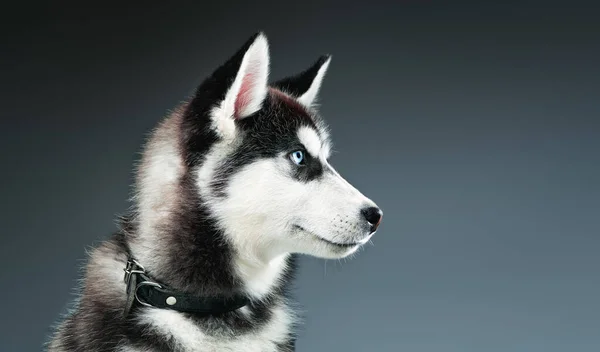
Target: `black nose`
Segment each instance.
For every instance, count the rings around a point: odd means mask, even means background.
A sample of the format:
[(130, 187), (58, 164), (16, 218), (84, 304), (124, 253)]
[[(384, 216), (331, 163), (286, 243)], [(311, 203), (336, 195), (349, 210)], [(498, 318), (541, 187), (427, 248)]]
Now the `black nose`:
[(361, 211), (366, 220), (368, 221), (371, 226), (371, 229), (374, 233), (378, 227), (381, 222), (382, 216), (383, 215), (381, 209), (377, 207), (367, 207), (369, 208), (365, 208)]

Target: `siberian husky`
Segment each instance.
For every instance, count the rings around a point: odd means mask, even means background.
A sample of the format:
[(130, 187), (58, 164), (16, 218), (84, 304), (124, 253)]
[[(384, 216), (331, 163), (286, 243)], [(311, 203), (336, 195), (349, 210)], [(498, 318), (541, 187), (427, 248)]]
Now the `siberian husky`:
[(328, 162), (331, 148), (328, 129), (316, 109), (316, 98), (331, 60), (329, 55), (322, 56), (303, 72), (272, 83), (268, 82), (270, 58), (268, 41), (263, 32), (257, 32), (232, 57), (205, 79), (190, 98), (170, 114), (152, 131), (137, 167), (131, 212), (122, 218), (115, 234), (90, 252), (81, 289), (74, 309), (59, 322), (45, 348), (51, 352), (86, 351), (154, 352), (179, 351), (295, 351), (297, 317), (290, 301), (289, 287), (295, 268), (295, 257), (302, 254), (322, 258), (338, 259), (350, 256), (371, 239), (381, 222), (382, 212), (375, 203), (347, 182)]

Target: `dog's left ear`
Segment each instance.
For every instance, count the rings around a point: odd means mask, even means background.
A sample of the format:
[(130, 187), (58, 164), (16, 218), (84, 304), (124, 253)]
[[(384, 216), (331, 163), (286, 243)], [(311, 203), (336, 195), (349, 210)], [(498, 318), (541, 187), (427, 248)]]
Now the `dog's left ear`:
[(237, 122), (254, 114), (261, 109), (268, 93), (268, 80), (270, 59), (268, 42), (264, 32), (258, 32), (253, 35), (223, 64), (214, 71), (196, 90), (194, 98), (190, 105), (191, 125), (188, 131), (196, 131), (198, 118), (209, 115), (213, 131), (223, 138), (230, 139), (234, 137), (237, 129)]
[(328, 69), (331, 59), (331, 55), (323, 55), (306, 70), (296, 75), (279, 80), (270, 85), (285, 92), (286, 93), (291, 95), (302, 104), (307, 107), (311, 107), (316, 101), (324, 77)]
[(225, 65), (231, 68), (231, 72), (236, 74), (229, 77), (231, 83), (228, 88), (223, 100), (220, 105), (223, 114), (236, 119), (242, 119), (251, 115), (260, 109), (267, 94), (268, 88), (269, 63), (270, 59), (269, 54), (269, 47), (266, 36), (261, 31), (249, 39), (246, 43), (230, 61)]

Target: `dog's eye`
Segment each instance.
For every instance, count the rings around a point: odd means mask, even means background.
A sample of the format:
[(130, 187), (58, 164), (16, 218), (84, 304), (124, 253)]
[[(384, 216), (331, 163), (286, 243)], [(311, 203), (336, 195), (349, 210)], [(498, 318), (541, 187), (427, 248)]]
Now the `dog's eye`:
[(290, 157), (295, 164), (299, 165), (303, 165), (305, 161), (304, 152), (299, 150), (292, 153), (291, 153)]

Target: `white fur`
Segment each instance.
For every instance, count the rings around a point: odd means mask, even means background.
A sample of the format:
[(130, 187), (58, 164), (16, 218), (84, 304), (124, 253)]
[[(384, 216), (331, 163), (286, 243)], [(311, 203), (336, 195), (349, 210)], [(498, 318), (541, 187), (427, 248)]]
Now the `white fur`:
[(100, 247), (95, 252), (93, 250), (88, 267), (88, 280), (94, 283), (91, 287), (95, 289), (100, 288), (93, 294), (96, 296), (103, 295), (109, 299), (117, 298), (125, 300), (122, 294), (125, 287), (123, 280), (125, 257), (117, 257), (113, 254), (115, 250), (114, 248)]
[(274, 285), (280, 280), (282, 274), (286, 268), (286, 263), (290, 253), (284, 253), (270, 260), (264, 261), (249, 260), (249, 256), (242, 255), (235, 259), (235, 266), (237, 273), (246, 283), (245, 288), (246, 292), (252, 297), (259, 299), (263, 297), (269, 293)]
[(302, 95), (298, 99), (299, 102), (305, 106), (310, 107), (315, 103), (325, 74), (327, 72), (331, 59), (331, 55), (319, 69), (317, 74), (308, 90)]
[[(231, 241), (239, 250), (238, 266), (240, 274), (257, 273), (252, 267), (274, 270), (268, 273), (264, 271), (257, 276), (243, 275), (247, 278), (266, 277), (271, 279), (256, 285), (252, 290), (257, 293), (268, 290), (275, 283), (284, 267), (273, 264), (273, 260), (289, 252), (302, 253), (328, 258), (340, 258), (355, 252), (359, 246), (343, 249), (326, 244), (322, 239), (339, 243), (357, 242), (364, 243), (371, 237), (364, 225), (365, 220), (359, 211), (365, 206), (374, 206), (373, 202), (362, 194), (339, 175), (326, 160), (325, 156), (328, 152), (319, 139), (315, 130), (303, 127), (298, 132), (299, 137), (311, 154), (317, 154), (325, 167), (331, 171), (318, 180), (307, 183), (299, 182), (290, 177), (292, 165), (284, 154), (279, 157), (259, 160), (240, 169), (230, 178), (224, 199), (212, 199), (207, 188), (219, 159), (219, 153), (215, 151), (210, 153), (198, 174), (198, 187), (205, 190), (203, 196), (208, 196), (210, 208)], [(302, 226), (307, 231), (299, 231), (294, 225)], [(214, 150), (219, 150), (218, 144)]]
[[(266, 295), (278, 281), (285, 270), (285, 266), (288, 253), (279, 251), (274, 254), (259, 253), (261, 247), (269, 247), (269, 244), (262, 241), (263, 226), (250, 216), (244, 216), (245, 210), (239, 217), (231, 218), (225, 218), (221, 217), (224, 205), (222, 201), (214, 198), (210, 191), (209, 185), (214, 179), (214, 171), (231, 146), (221, 141), (206, 156), (203, 165), (197, 170), (197, 183), (201, 196), (209, 206), (209, 210), (217, 218), (239, 253), (234, 260), (237, 273), (246, 285), (246, 291), (252, 298), (259, 299)], [(250, 194), (250, 190), (245, 190), (246, 194)]]
[(184, 171), (183, 160), (178, 149), (178, 129), (182, 114), (177, 110), (161, 123), (152, 135), (146, 146), (137, 175), (137, 192), (134, 197), (138, 207), (136, 215), (139, 221), (138, 237), (130, 243), (133, 253), (139, 261), (148, 268), (158, 268), (160, 265), (155, 254), (160, 252), (162, 244), (156, 241), (156, 231), (157, 227), (169, 221), (173, 209), (177, 206), (179, 199), (179, 180)]
[(197, 351), (210, 352), (276, 352), (276, 344), (284, 342), (288, 336), (290, 327), (294, 320), (294, 316), (285, 305), (281, 304), (273, 309), (273, 316), (270, 320), (262, 329), (241, 335), (235, 335), (233, 331), (223, 336), (210, 336), (205, 333), (183, 315), (174, 311), (151, 308), (146, 310), (140, 319), (141, 322), (150, 323), (154, 329), (162, 334), (173, 337), (178, 345), (178, 351), (193, 352)]
[[(226, 155), (236, 147), (225, 141), (216, 143), (205, 157), (202, 165), (197, 171), (197, 184), (201, 197), (209, 207), (209, 211), (219, 220), (226, 233), (240, 254), (234, 259), (237, 273), (246, 285), (247, 294), (256, 299), (261, 299), (275, 286), (286, 268), (285, 264), (289, 253), (282, 251), (273, 252), (266, 249), (267, 254), (258, 252), (266, 252), (259, 249), (271, 245), (262, 241), (262, 235), (263, 227), (251, 217), (245, 215), (244, 211), (239, 218), (221, 218), (223, 204), (221, 200), (215, 198), (211, 192), (210, 185), (215, 179), (214, 172)], [(250, 190), (240, 190), (249, 195)], [(228, 194), (237, 190), (227, 190)], [(260, 172), (268, 172), (267, 169)]]
[[(234, 81), (226, 94), (225, 98), (212, 112), (213, 126), (218, 133), (223, 137), (227, 139), (232, 139), (235, 134), (235, 125), (234, 120), (243, 118), (248, 116), (259, 110), (268, 92), (268, 87), (269, 65), (270, 61), (268, 41), (264, 35), (260, 34), (246, 52)], [(245, 93), (242, 90), (245, 80), (250, 86)], [(242, 108), (238, 112), (235, 111), (236, 104)]]
[(159, 351), (148, 349), (141, 349), (136, 347), (128, 346), (124, 346), (119, 349), (118, 352), (157, 352)]
[(298, 130), (297, 134), (300, 141), (311, 155), (316, 158), (320, 158), (319, 157), (321, 153), (322, 144), (317, 132), (313, 129), (307, 126), (303, 126)]

